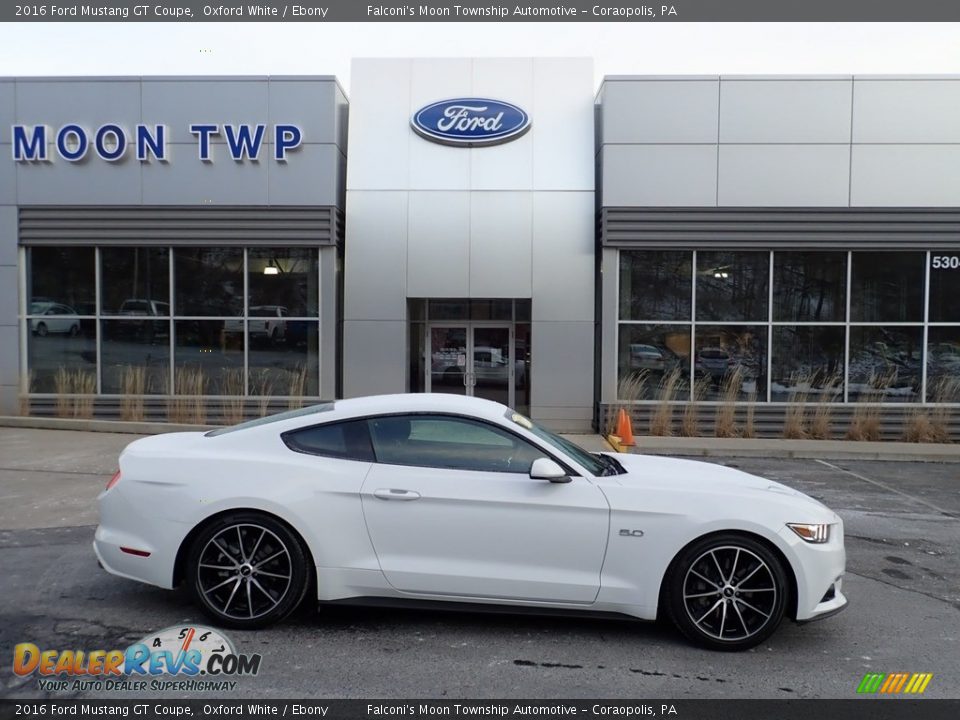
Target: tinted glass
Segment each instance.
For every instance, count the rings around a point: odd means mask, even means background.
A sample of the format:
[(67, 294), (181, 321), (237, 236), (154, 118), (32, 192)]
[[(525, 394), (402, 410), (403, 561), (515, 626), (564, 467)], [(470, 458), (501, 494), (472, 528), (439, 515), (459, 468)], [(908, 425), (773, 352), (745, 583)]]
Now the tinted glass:
[(445, 300), (428, 300), (428, 315), (430, 320), (469, 320), (470, 304), (468, 300), (447, 299)]
[(169, 384), (169, 320), (102, 320), (101, 325), (101, 351), (102, 389), (104, 393), (131, 394), (135, 395), (152, 394), (167, 394)]
[(533, 460), (545, 456), (543, 452), (512, 434), (489, 425), (466, 419), (441, 416), (414, 415), (370, 419), (369, 424), (377, 461), (381, 463), (488, 472), (528, 473)]
[(183, 316), (237, 316), (243, 313), (243, 250), (238, 248), (178, 248), (174, 250), (175, 262), (175, 289), (176, 301), (175, 314)]
[(175, 325), (175, 381), (174, 394), (179, 395), (220, 395), (235, 396), (244, 394), (244, 380), (243, 375), (244, 353), (243, 320), (176, 320)]
[(619, 328), (618, 379), (620, 398), (626, 400), (656, 398), (660, 383), (672, 372), (676, 370), (682, 380), (677, 399), (687, 399), (686, 381), (689, 377), (691, 342), (690, 325), (621, 324)]
[(37, 312), (36, 304), (41, 304), (45, 310), (56, 304), (58, 314), (96, 315), (94, 248), (34, 247), (28, 251), (28, 312), (33, 313)]
[(169, 315), (169, 258), (167, 248), (102, 248), (100, 253), (101, 267), (101, 313), (105, 315), (134, 315), (157, 316)]
[(850, 332), (849, 385), (848, 397), (850, 401), (877, 402), (914, 402), (920, 400), (922, 365), (922, 327), (886, 327), (874, 326), (862, 327), (852, 326)]
[(929, 327), (928, 332), (927, 359), (927, 402), (960, 402), (960, 327)]
[(769, 252), (714, 252), (697, 253), (696, 320), (739, 321), (767, 321), (768, 302)]
[(318, 313), (319, 283), (318, 278), (318, 250), (309, 248), (249, 249), (248, 257), (249, 316), (269, 316), (278, 314), (280, 307), (291, 317), (316, 317)]
[(847, 254), (842, 252), (778, 252), (774, 252), (774, 304), (773, 313), (775, 321), (815, 322), (845, 321), (846, 312)]
[(691, 285), (692, 253), (669, 251), (621, 251), (620, 256), (620, 318), (627, 320), (689, 320), (691, 313)]
[(774, 327), (773, 336), (771, 378), (771, 400), (776, 401), (788, 401), (801, 394), (811, 401), (828, 394), (833, 401), (842, 401), (842, 380), (844, 371), (845, 343), (845, 328), (840, 326), (792, 326)]
[(95, 339), (79, 332), (79, 319), (69, 317), (59, 318), (46, 317), (29, 320), (32, 330), (28, 343), (28, 365), (30, 369), (29, 381), (32, 393), (87, 394), (96, 392), (97, 347)]
[(300, 452), (328, 457), (368, 462), (374, 462), (374, 457), (365, 420), (330, 424), (284, 433), (282, 438), (290, 449)]
[(924, 273), (925, 252), (853, 252), (852, 257), (851, 294), (851, 321), (874, 322), (900, 322), (923, 321)]
[[(316, 396), (320, 393), (318, 387), (319, 365), (319, 327), (316, 320), (288, 320), (272, 319), (252, 319), (248, 321), (249, 335), (248, 363), (250, 376), (250, 394), (261, 396)], [(241, 321), (229, 320), (226, 325), (230, 326)]]
[(930, 294), (929, 321), (934, 322), (960, 322), (960, 253), (946, 253), (933, 251), (930, 258)]
[(695, 371), (697, 378), (702, 378), (705, 395), (702, 399), (714, 400), (726, 395), (727, 390), (737, 393), (734, 399), (741, 400), (749, 399), (766, 400), (767, 330), (766, 326), (719, 326), (697, 325), (696, 333)]

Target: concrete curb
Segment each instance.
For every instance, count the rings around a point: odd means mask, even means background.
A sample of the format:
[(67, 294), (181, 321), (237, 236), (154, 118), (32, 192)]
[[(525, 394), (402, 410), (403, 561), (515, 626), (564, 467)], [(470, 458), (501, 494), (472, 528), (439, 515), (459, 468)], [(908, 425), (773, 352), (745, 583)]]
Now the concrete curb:
[(920, 443), (848, 441), (844, 440), (800, 440), (728, 438), (638, 437), (635, 445), (627, 451), (636, 454), (694, 456), (709, 457), (758, 457), (779, 458), (900, 461), (954, 463), (960, 463), (960, 445)]
[(181, 424), (162, 422), (136, 422), (88, 419), (5, 416), (0, 416), (0, 427), (28, 428), (111, 433), (152, 435), (164, 433), (206, 431), (219, 426), (207, 425)]

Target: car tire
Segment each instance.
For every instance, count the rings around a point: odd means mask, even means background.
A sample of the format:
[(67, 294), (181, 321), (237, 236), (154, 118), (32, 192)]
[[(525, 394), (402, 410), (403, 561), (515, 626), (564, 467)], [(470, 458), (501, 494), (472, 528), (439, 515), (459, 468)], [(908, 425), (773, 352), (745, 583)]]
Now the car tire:
[(48, 328), (46, 324), (42, 322), (39, 322), (36, 328), (36, 335), (40, 337), (46, 337), (48, 334)]
[(765, 544), (748, 536), (734, 533), (724, 533), (703, 538), (684, 549), (671, 565), (667, 579), (666, 607), (674, 624), (689, 640), (705, 648), (723, 651), (744, 651), (763, 642), (777, 629), (785, 614), (790, 587), (782, 560)]
[(79, 325), (75, 324), (70, 326), (69, 335), (71, 337), (75, 337), (79, 334), (80, 330)]
[(286, 525), (269, 516), (253, 512), (238, 512), (222, 516), (201, 530), (190, 546), (186, 576), (191, 592), (203, 612), (221, 626), (238, 629), (255, 629), (271, 625), (284, 619), (301, 604), (310, 585), (308, 571), (311, 562), (302, 540)]

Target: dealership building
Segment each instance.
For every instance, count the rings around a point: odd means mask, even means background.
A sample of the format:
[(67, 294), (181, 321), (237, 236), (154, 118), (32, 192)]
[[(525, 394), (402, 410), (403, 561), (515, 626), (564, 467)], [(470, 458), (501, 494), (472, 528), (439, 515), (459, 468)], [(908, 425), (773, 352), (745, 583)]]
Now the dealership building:
[(960, 377), (960, 78), (933, 76), (607, 76), (597, 89), (590, 59), (356, 59), (348, 93), (327, 76), (0, 78), (0, 413), (229, 421), (313, 400), (397, 392), (448, 392), (496, 399), (561, 430), (589, 430), (623, 401), (632, 404), (640, 427), (669, 400), (676, 431), (686, 403), (695, 398), (706, 433), (718, 407), (734, 405), (738, 423), (751, 416), (761, 434), (780, 434), (791, 404), (829, 406), (838, 437), (862, 407), (877, 405), (884, 436), (895, 437), (909, 414), (957, 403)]

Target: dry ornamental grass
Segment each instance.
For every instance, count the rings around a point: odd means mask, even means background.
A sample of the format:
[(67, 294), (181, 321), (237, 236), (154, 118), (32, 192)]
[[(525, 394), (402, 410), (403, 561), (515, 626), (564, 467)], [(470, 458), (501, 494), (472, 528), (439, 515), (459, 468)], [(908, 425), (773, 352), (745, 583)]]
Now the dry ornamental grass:
[(681, 373), (679, 369), (675, 369), (662, 376), (658, 386), (658, 403), (651, 416), (650, 423), (650, 434), (656, 436), (668, 437), (672, 435), (673, 403), (676, 398), (681, 378)]

